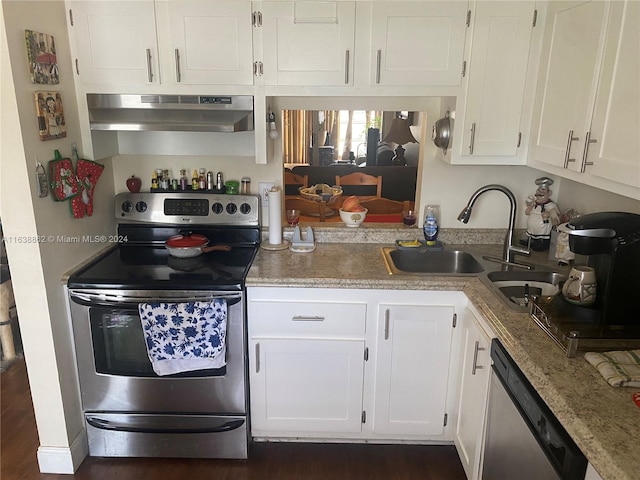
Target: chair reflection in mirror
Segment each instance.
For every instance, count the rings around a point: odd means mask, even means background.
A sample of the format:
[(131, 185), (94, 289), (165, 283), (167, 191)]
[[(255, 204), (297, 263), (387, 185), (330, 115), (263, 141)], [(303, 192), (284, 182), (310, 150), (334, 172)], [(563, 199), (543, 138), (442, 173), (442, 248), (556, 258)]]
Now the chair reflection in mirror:
[[(295, 209), (300, 210), (301, 214), (300, 221), (314, 221), (325, 222), (327, 214), (327, 207), (325, 201), (315, 201), (309, 200), (299, 197), (285, 196), (285, 211), (288, 210)], [(308, 217), (306, 219), (302, 217)]]
[[(335, 175), (335, 185), (343, 187), (343, 196), (358, 195), (362, 200), (370, 198), (382, 198), (382, 176), (374, 176), (359, 172), (355, 172), (343, 176)], [(369, 187), (371, 186), (376, 186), (375, 195), (373, 195), (373, 189), (365, 189), (359, 187)], [(367, 190), (371, 190), (371, 192), (366, 196)], [(354, 188), (344, 188), (344, 186), (352, 187)]]
[(409, 210), (413, 208), (413, 202), (409, 201), (397, 201), (384, 198), (374, 198), (376, 199), (365, 200), (361, 201), (360, 205), (368, 210), (368, 214), (393, 214), (395, 213), (400, 214), (404, 211)]
[(285, 170), (284, 177), (285, 195), (299, 195), (299, 190), (302, 188), (309, 188), (309, 175), (297, 175), (292, 173), (291, 171)]

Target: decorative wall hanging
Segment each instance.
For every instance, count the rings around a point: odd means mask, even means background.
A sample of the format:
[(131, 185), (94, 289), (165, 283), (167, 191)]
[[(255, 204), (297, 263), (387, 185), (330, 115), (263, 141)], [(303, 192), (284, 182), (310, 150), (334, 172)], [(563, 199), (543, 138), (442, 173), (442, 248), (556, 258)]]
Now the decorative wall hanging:
[(57, 64), (57, 60), (54, 36), (29, 30), (25, 30), (25, 37), (32, 84), (59, 84), (59, 69)]
[(41, 141), (47, 141), (66, 137), (66, 128), (61, 95), (59, 92), (53, 92), (37, 91), (35, 97), (39, 132)]

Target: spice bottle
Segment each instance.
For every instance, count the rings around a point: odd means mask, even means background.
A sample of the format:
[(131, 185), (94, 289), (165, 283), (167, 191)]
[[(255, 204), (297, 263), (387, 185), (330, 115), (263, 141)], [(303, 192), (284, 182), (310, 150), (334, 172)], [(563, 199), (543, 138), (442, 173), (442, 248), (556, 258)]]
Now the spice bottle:
[(205, 190), (206, 188), (206, 180), (205, 171), (204, 167), (199, 169), (198, 186), (199, 190)]
[(221, 190), (224, 188), (224, 183), (223, 176), (222, 172), (217, 172), (216, 177), (216, 189)]
[(187, 182), (186, 171), (185, 169), (181, 169), (180, 172), (180, 190), (183, 191), (187, 190)]
[(214, 188), (214, 178), (213, 173), (212, 171), (208, 171), (206, 175), (207, 189), (209, 190), (213, 190)]
[(199, 186), (199, 180), (198, 173), (196, 169), (194, 169), (192, 179), (192, 190), (198, 190)]

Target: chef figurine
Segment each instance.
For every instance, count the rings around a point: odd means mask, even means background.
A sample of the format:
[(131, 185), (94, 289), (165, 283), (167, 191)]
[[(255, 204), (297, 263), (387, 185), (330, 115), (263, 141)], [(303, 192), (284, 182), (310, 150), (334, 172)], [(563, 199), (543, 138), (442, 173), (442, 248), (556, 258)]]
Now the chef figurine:
[(540, 177), (535, 182), (538, 187), (534, 196), (529, 196), (526, 202), (525, 215), (527, 215), (527, 235), (529, 238), (531, 249), (535, 251), (543, 251), (549, 249), (552, 226), (558, 225), (560, 216), (558, 208), (556, 204), (550, 200), (551, 191), (549, 188), (554, 181), (546, 177)]

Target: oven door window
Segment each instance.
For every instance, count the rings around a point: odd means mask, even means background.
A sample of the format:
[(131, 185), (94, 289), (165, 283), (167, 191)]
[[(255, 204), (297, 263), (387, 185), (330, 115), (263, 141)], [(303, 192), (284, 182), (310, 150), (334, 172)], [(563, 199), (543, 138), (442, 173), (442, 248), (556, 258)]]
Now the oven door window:
[(95, 366), (96, 372), (101, 374), (134, 377), (156, 377), (160, 378), (175, 377), (200, 377), (223, 376), (226, 372), (226, 368), (201, 370), (160, 377), (153, 370), (147, 351), (140, 319), (137, 310), (114, 309), (99, 307), (90, 307), (90, 322)]

